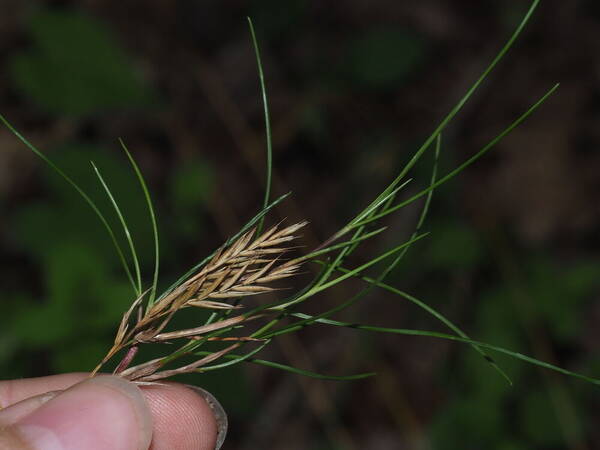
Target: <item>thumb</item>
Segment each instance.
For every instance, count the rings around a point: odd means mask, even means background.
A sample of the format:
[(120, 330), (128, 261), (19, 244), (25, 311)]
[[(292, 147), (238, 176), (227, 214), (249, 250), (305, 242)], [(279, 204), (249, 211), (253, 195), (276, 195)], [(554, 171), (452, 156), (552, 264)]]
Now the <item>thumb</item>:
[(99, 376), (87, 380), (55, 395), (51, 393), (23, 401), (4, 410), (0, 415), (0, 450), (97, 450), (104, 449), (127, 450), (145, 450), (149, 447), (152, 435), (152, 417), (142, 393), (137, 386), (118, 377), (110, 376)]

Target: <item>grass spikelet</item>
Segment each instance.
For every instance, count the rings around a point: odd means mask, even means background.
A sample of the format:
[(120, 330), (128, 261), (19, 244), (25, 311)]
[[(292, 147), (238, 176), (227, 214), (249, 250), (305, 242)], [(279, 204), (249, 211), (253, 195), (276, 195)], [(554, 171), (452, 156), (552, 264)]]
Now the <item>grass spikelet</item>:
[[(231, 312), (243, 306), (215, 300), (230, 300), (267, 293), (275, 290), (269, 284), (275, 281), (290, 277), (297, 273), (301, 264), (296, 261), (281, 262), (281, 256), (290, 250), (288, 244), (298, 237), (294, 234), (308, 223), (302, 222), (280, 229), (278, 224), (256, 237), (256, 228), (247, 231), (231, 244), (222, 246), (204, 266), (177, 287), (144, 310), (142, 306), (144, 295), (138, 297), (123, 316), (113, 346), (94, 371), (94, 375), (110, 358), (125, 349), (129, 349), (115, 372), (132, 380), (151, 381), (158, 379), (153, 373), (163, 365), (156, 362), (127, 369), (140, 344), (155, 342), (171, 342), (177, 339), (222, 341), (235, 340), (239, 342), (214, 354), (221, 355), (239, 347), (239, 343), (262, 340), (250, 337), (204, 337), (208, 333), (237, 326), (264, 316), (264, 314), (242, 314), (190, 329), (164, 332), (178, 311), (190, 307), (206, 308)], [(194, 371), (203, 364), (198, 362), (165, 372), (166, 376)], [(199, 361), (211, 362), (215, 360), (206, 357)]]

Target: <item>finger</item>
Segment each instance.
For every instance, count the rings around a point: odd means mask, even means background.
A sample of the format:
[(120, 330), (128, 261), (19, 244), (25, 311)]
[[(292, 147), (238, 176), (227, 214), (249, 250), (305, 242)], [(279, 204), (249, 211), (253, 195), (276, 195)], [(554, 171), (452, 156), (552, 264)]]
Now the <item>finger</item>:
[(184, 450), (214, 450), (219, 448), (224, 438), (224, 432), (219, 436), (220, 440), (217, 447), (218, 428), (213, 411), (204, 398), (198, 393), (187, 387), (180, 384), (165, 383), (157, 385), (142, 388), (153, 417), (154, 427), (152, 445), (151, 450), (179, 449)]
[(60, 393), (62, 391), (53, 391), (28, 398), (12, 405), (6, 409), (0, 410), (0, 428), (11, 425), (20, 420)]
[(98, 376), (75, 385), (46, 402), (29, 414), (12, 424), (0, 430), (0, 449), (25, 450), (73, 450), (77, 449), (98, 450), (102, 449), (129, 450), (148, 449), (152, 435), (152, 417), (140, 389), (133, 384), (118, 377), (110, 376)]
[(65, 374), (43, 377), (24, 379), (0, 381), (0, 409), (6, 408), (27, 398), (35, 396), (51, 391), (65, 390), (88, 377), (90, 375), (83, 373), (70, 373)]
[[(218, 449), (222, 445), (227, 429), (226, 415), (216, 399), (205, 392), (199, 396), (188, 388), (178, 384), (167, 383), (150, 387), (145, 387), (143, 391), (149, 405), (155, 425), (153, 449), (173, 448)], [(13, 405), (12, 407), (0, 412), (0, 425), (15, 422), (51, 398), (46, 396), (48, 390), (58, 390), (67, 389), (79, 381), (87, 379), (88, 373), (72, 373), (60, 375), (18, 380), (0, 381), (0, 405)], [(207, 408), (207, 395), (211, 397), (209, 402), (214, 408)], [(219, 419), (217, 427), (212, 412)], [(214, 432), (216, 426), (216, 439)]]

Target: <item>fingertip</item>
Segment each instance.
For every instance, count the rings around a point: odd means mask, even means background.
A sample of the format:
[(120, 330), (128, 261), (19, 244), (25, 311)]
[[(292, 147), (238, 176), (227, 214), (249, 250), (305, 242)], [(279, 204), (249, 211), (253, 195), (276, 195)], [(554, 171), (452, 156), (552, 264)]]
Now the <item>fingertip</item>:
[(217, 435), (216, 439), (215, 450), (220, 450), (225, 440), (228, 430), (228, 418), (227, 414), (220, 403), (213, 394), (197, 386), (189, 385), (185, 386), (200, 395), (208, 404), (215, 418), (217, 429)]
[(138, 387), (122, 378), (111, 376), (98, 376), (82, 382), (61, 393), (15, 424), (14, 428), (31, 448), (38, 449), (54, 448), (63, 450), (86, 449), (92, 450), (109, 448), (119, 450), (147, 449), (150, 444), (152, 436), (152, 418), (145, 399)]
[(163, 450), (176, 448), (183, 450), (216, 450), (218, 427), (213, 411), (206, 400), (196, 392), (181, 384), (166, 383), (152, 386), (147, 386), (142, 389), (153, 417), (154, 429), (151, 449), (156, 450)]

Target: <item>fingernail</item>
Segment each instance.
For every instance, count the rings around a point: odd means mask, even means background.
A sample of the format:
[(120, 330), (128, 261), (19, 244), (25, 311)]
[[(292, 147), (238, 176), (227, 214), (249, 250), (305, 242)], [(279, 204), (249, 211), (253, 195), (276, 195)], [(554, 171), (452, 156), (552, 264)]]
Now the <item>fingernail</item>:
[(228, 429), (228, 420), (227, 415), (221, 404), (219, 402), (211, 393), (199, 387), (191, 385), (187, 385), (185, 386), (196, 392), (205, 400), (211, 409), (215, 418), (217, 425), (217, 436), (215, 450), (221, 449), (226, 437)]
[(152, 432), (152, 419), (141, 391), (135, 385), (117, 377), (107, 376), (98, 376), (80, 383), (61, 393), (15, 424), (15, 430), (32, 449), (55, 450), (95, 449), (108, 448), (117, 450), (134, 449), (147, 449), (150, 443)]

